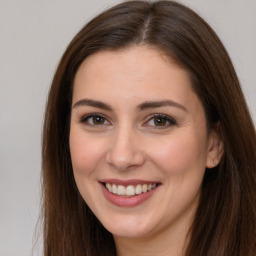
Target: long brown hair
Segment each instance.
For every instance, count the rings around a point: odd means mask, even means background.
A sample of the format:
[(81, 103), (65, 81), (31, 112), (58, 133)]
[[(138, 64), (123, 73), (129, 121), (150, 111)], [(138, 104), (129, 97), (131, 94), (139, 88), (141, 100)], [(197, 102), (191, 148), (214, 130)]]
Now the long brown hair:
[(190, 239), (187, 249), (186, 256), (256, 256), (256, 140), (255, 129), (252, 121), (236, 74), (227, 52), (215, 33), (203, 19), (190, 9), (178, 3), (171, 1), (159, 1), (155, 2), (139, 1), (129, 1), (120, 4), (100, 14), (86, 25), (75, 37), (67, 48), (60, 62), (53, 80), (46, 109), (43, 136), (43, 204), (44, 226), (44, 256), (97, 256), (116, 255), (114, 242), (112, 236), (99, 222), (83, 200), (79, 193), (74, 180), (69, 149), (69, 127), (73, 81), (78, 68), (87, 56), (103, 50), (118, 50), (133, 45), (146, 45), (153, 46), (164, 52), (186, 69), (190, 76), (193, 88), (204, 106), (209, 129), (214, 129), (216, 122), (220, 124), (220, 134), (225, 147), (225, 152), (219, 165), (214, 169), (206, 170), (202, 188), (201, 197), (196, 215), (190, 230)]

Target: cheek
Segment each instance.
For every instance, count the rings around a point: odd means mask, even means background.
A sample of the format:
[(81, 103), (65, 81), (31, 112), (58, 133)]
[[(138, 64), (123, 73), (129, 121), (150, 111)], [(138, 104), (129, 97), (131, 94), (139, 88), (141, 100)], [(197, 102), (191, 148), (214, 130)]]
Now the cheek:
[(181, 175), (199, 171), (201, 170), (204, 171), (206, 163), (206, 157), (207, 153), (206, 140), (204, 135), (199, 135), (195, 133), (188, 133), (183, 133), (177, 134), (169, 139), (170, 140), (166, 139), (160, 143), (154, 148), (158, 149), (150, 152), (151, 155), (158, 167), (162, 170), (168, 175)]
[(70, 151), (73, 169), (75, 176), (79, 175), (83, 176), (87, 176), (92, 175), (96, 167), (100, 162), (101, 157), (103, 153), (104, 148), (99, 141), (95, 140), (91, 137), (89, 138), (78, 133), (72, 133), (72, 129), (70, 135)]
[(71, 129), (70, 136), (70, 151), (74, 176), (77, 187), (81, 195), (88, 206), (94, 211), (97, 209), (97, 204), (95, 205), (96, 200), (94, 200), (101, 192), (95, 189), (95, 183), (98, 183), (96, 178), (97, 170), (101, 169), (97, 167), (101, 164), (104, 148), (102, 144), (93, 139), (93, 136), (85, 136), (83, 132), (74, 133)]

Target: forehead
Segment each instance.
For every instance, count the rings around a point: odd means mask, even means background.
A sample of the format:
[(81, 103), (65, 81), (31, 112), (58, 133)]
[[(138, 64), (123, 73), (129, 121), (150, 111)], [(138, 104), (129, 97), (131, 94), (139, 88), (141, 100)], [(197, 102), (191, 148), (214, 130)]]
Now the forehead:
[(73, 98), (79, 97), (82, 93), (93, 96), (104, 97), (104, 93), (122, 93), (126, 95), (141, 96), (156, 97), (165, 93), (168, 92), (174, 96), (180, 94), (187, 94), (192, 91), (191, 88), (191, 84), (188, 73), (171, 59), (156, 49), (143, 46), (136, 46), (116, 51), (104, 51), (96, 53), (88, 57), (80, 66), (74, 80), (74, 93)]

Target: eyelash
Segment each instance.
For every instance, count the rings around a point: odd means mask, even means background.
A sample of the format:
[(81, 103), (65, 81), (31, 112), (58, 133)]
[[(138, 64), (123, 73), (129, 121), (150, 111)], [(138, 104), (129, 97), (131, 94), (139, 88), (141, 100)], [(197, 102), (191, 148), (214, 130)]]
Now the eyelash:
[[(106, 121), (109, 123), (106, 125), (109, 125), (110, 123), (104, 115), (98, 113), (95, 113), (91, 114), (84, 116), (81, 118), (81, 122), (87, 124), (91, 126), (96, 126), (96, 127), (104, 125), (105, 125), (107, 124), (102, 123), (102, 124), (89, 123), (90, 118), (100, 118), (104, 120), (104, 122)], [(93, 123), (93, 120), (92, 121)]]
[[(178, 125), (177, 124), (176, 120), (175, 120), (171, 117), (167, 115), (163, 114), (154, 114), (150, 116), (147, 121), (143, 126), (151, 126), (155, 129), (164, 129), (174, 125)], [(162, 120), (168, 123), (168, 124), (161, 125), (157, 126), (155, 122), (154, 122), (157, 118)], [(151, 121), (153, 121), (154, 123), (154, 125), (149, 125), (147, 124)]]
[[(171, 117), (167, 115), (163, 114), (154, 114), (150, 116), (149, 116), (147, 120), (143, 125), (145, 127), (149, 126), (154, 128), (155, 129), (164, 129), (174, 125), (177, 125), (177, 122)], [(99, 127), (105, 125), (109, 125), (111, 124), (104, 115), (103, 115), (99, 113), (92, 113), (94, 114), (89, 114), (85, 116), (82, 117), (80, 121), (82, 122), (80, 123), (84, 123), (87, 125), (95, 127)], [(100, 118), (102, 119), (103, 123), (98, 124), (94, 123), (93, 119), (91, 121), (93, 122), (89, 123), (90, 118)], [(157, 118), (160, 119), (165, 122), (167, 122), (162, 125), (157, 126), (155, 122)], [(149, 122), (152, 121), (154, 122), (154, 125), (150, 125)], [(108, 122), (108, 124), (105, 124), (105, 122)]]

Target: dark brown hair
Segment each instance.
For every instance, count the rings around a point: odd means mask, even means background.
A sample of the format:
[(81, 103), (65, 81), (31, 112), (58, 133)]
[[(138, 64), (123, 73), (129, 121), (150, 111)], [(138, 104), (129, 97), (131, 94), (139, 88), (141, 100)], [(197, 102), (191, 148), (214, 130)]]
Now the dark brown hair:
[(75, 37), (67, 48), (60, 62), (53, 80), (49, 95), (45, 116), (43, 136), (43, 202), (44, 224), (44, 256), (97, 256), (116, 255), (114, 242), (112, 236), (99, 222), (83, 200), (79, 193), (74, 180), (69, 149), (69, 128), (73, 79), (80, 65), (86, 57), (96, 52), (107, 50), (117, 50), (134, 45), (146, 45), (155, 47), (168, 55), (188, 71), (193, 88), (204, 106), (209, 129), (214, 129), (216, 122), (220, 123), (221, 128), (220, 135), (225, 145), (225, 152), (219, 165), (214, 169), (206, 170), (202, 188), (200, 203), (193, 223), (190, 230), (190, 240), (186, 251), (186, 256), (256, 256), (256, 140), (255, 129), (252, 121), (236, 74), (227, 52), (215, 33), (203, 19), (190, 9), (178, 3), (171, 1), (159, 1), (155, 2), (139, 1), (129, 1), (120, 4), (100, 14), (86, 25)]

